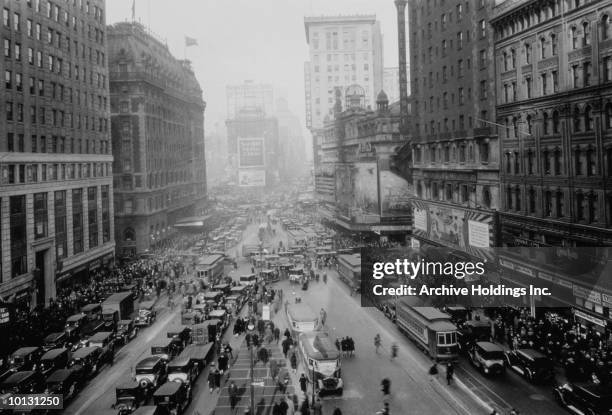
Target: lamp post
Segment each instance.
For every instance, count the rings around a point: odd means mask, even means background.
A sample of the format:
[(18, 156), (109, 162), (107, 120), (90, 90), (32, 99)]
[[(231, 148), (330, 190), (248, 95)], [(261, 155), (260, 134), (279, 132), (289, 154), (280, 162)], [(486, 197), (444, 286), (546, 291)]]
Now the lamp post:
[(253, 369), (254, 371), (253, 352), (253, 334), (255, 327), (254, 323), (250, 319), (247, 328), (250, 338), (249, 346), (250, 356), (250, 414), (253, 415), (255, 414), (254, 399), (254, 374)]

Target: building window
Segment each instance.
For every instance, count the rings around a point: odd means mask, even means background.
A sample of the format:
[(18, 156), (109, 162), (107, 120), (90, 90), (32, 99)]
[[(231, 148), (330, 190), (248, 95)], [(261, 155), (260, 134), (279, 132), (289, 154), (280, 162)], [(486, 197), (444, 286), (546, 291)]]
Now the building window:
[(524, 50), (525, 54), (526, 64), (531, 64), (531, 45), (528, 43), (527, 42), (524, 46)]
[(583, 65), (583, 86), (585, 87), (590, 86), (590, 80), (591, 76), (590, 72), (591, 70), (591, 66), (590, 62), (584, 62)]
[(547, 75), (546, 73), (542, 73), (541, 76), (541, 81), (542, 95), (546, 95), (547, 93)]
[(564, 215), (564, 195), (562, 191), (558, 189), (555, 195), (555, 204), (556, 202), (555, 210), (556, 216), (561, 219)]
[(592, 114), (592, 110), (590, 106), (588, 104), (585, 108), (584, 113), (584, 122), (585, 130), (588, 131), (592, 131), (594, 127), (594, 122)]
[(528, 205), (529, 213), (533, 215), (536, 211), (536, 192), (535, 190), (532, 186), (529, 190), (528, 195)]
[(601, 21), (601, 26), (602, 40), (605, 40), (610, 38), (612, 33), (611, 28), (610, 19), (608, 15), (603, 15)]
[(590, 45), (591, 41), (590, 36), (590, 27), (589, 23), (585, 22), (583, 25), (583, 47)]
[(482, 192), (482, 202), (485, 207), (490, 208), (491, 206), (491, 197), (490, 190), (488, 186), (484, 186)]
[(583, 174), (582, 163), (582, 154), (580, 149), (576, 148), (574, 152), (574, 157), (575, 175), (581, 175)]
[(596, 171), (596, 167), (595, 152), (593, 149), (589, 148), (586, 152), (586, 163), (587, 175), (590, 176), (595, 176), (597, 172)]
[(585, 198), (583, 193), (579, 191), (576, 195), (576, 215), (578, 220), (585, 220), (586, 218), (585, 202)]
[(526, 90), (526, 98), (528, 99), (532, 98), (532, 79), (531, 77), (527, 77), (525, 78)]
[(109, 185), (103, 185), (101, 186), (102, 212), (102, 223), (103, 243), (106, 243), (110, 241), (111, 231), (110, 206)]
[(549, 217), (553, 216), (552, 196), (552, 192), (547, 190), (544, 194), (544, 216)]
[(67, 242), (66, 201), (66, 191), (54, 191), (54, 204), (55, 226), (56, 255), (57, 259), (62, 259), (67, 257)]
[(87, 189), (88, 199), (88, 216), (89, 238), (89, 249), (98, 246), (98, 230), (97, 207), (97, 187), (90, 187)]
[(486, 22), (483, 18), (479, 23), (480, 34), (480, 38), (485, 38), (486, 36)]
[(592, 192), (589, 195), (588, 199), (589, 219), (589, 223), (591, 223), (598, 222), (599, 218), (598, 217), (599, 212), (598, 203), (598, 196), (596, 193)]
[(551, 34), (551, 54), (552, 56), (556, 56), (558, 53), (558, 40), (556, 35), (555, 34)]
[(9, 200), (10, 218), (10, 233), (11, 255), (11, 277), (14, 278), (27, 272), (27, 249), (26, 206), (26, 195), (19, 196), (11, 196)]
[(578, 49), (579, 45), (579, 42), (577, 29), (575, 26), (570, 29), (572, 42), (572, 49)]
[(509, 211), (513, 210), (513, 192), (511, 187), (509, 185), (506, 189), (506, 207)]
[(39, 239), (48, 236), (48, 216), (47, 197), (47, 193), (34, 193), (34, 212), (35, 234), (35, 239)]
[(83, 200), (82, 189), (72, 189), (72, 202), (73, 224), (73, 246), (74, 254), (82, 253), (84, 249), (83, 242)]
[(553, 153), (554, 163), (554, 174), (558, 176), (561, 175), (561, 150), (557, 148), (558, 149), (555, 149)]

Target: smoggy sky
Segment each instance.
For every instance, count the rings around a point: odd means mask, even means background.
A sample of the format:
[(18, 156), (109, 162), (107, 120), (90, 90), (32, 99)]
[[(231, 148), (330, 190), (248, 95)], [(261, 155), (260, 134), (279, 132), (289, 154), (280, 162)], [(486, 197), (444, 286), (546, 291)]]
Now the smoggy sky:
[[(191, 60), (197, 78), (204, 92), (204, 98), (207, 103), (206, 116), (206, 129), (210, 131), (214, 124), (225, 119), (226, 113), (225, 85), (241, 83), (247, 79), (274, 85), (276, 97), (283, 94), (288, 98), (290, 109), (305, 123), (303, 63), (308, 59), (308, 47), (306, 42), (303, 20), (304, 16), (338, 14), (375, 14), (381, 23), (384, 39), (384, 65), (388, 67), (397, 66), (397, 38), (395, 6), (393, 0), (136, 0), (136, 20), (147, 26), (161, 39), (166, 40), (172, 54), (178, 58), (186, 57)], [(132, 19), (132, 0), (107, 0), (107, 25)], [(200, 45), (184, 49), (184, 36), (196, 38)]]

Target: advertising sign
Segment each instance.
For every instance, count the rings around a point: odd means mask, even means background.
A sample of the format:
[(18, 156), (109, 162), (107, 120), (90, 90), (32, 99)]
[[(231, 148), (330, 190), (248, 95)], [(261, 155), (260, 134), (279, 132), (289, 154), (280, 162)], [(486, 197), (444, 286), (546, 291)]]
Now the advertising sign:
[(264, 305), (262, 308), (262, 320), (266, 321), (271, 319), (270, 316), (270, 306), (268, 305)]
[(240, 168), (261, 167), (265, 167), (265, 149), (264, 138), (238, 138), (238, 146), (239, 166)]
[(413, 185), (403, 178), (388, 170), (380, 170), (380, 184), (381, 216), (394, 216), (409, 215), (411, 207), (411, 199), (413, 196)]
[(265, 170), (258, 170), (240, 169), (238, 172), (238, 182), (239, 186), (244, 187), (255, 187), (260, 186), (262, 187), (266, 185), (266, 174)]
[(377, 166), (377, 162), (365, 162), (363, 163), (356, 163), (350, 166), (340, 165), (336, 166), (336, 203), (340, 212), (346, 212), (345, 216), (354, 215), (379, 215), (378, 196), (378, 187)]
[(423, 231), (427, 232), (427, 211), (423, 209), (418, 208), (414, 208), (414, 228)]

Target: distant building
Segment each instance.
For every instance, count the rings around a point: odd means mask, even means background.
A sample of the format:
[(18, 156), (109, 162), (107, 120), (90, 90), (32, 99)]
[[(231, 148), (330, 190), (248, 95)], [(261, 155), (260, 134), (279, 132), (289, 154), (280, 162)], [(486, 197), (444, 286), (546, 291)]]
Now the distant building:
[(274, 111), (274, 97), (272, 84), (258, 84), (251, 80), (247, 80), (243, 84), (235, 85), (230, 85), (226, 87), (227, 108), (227, 119), (236, 118), (240, 112), (244, 110), (253, 111), (261, 111), (265, 114), (271, 115)]
[(307, 173), (307, 161), (305, 155), (306, 149), (302, 127), (299, 117), (289, 110), (287, 100), (283, 98), (278, 98), (276, 108), (276, 117), (278, 121), (279, 135), (279, 168), (281, 181), (288, 181), (295, 178), (303, 176)]
[(213, 128), (208, 130), (205, 137), (206, 147), (206, 153), (207, 183), (209, 188), (222, 183), (229, 179), (229, 171), (227, 163), (228, 157), (228, 151), (227, 134), (225, 124), (220, 122), (215, 122)]
[(309, 46), (309, 61), (305, 65), (305, 79), (307, 90), (306, 102), (308, 129), (322, 128), (326, 116), (332, 115), (336, 89), (340, 88), (343, 95), (346, 88), (352, 85), (358, 85), (364, 89), (366, 94), (366, 107), (375, 108), (377, 94), (382, 89), (383, 75), (383, 47), (381, 29), (375, 15), (356, 15), (352, 16), (333, 16), (305, 17), (304, 22), (307, 42)]
[(174, 58), (166, 45), (147, 32), (139, 23), (118, 23), (109, 27), (107, 45), (109, 56), (111, 100), (112, 132), (114, 155), (115, 222), (117, 250), (120, 255), (129, 256), (145, 251), (173, 233), (173, 225), (181, 218), (202, 214), (206, 200), (206, 170), (204, 146), (204, 103), (200, 86), (188, 62)]
[[(389, 68), (384, 68), (383, 79), (383, 89), (387, 95), (390, 103), (393, 103), (400, 100), (399, 67), (391, 67)], [(410, 85), (408, 82), (408, 94), (410, 94)], [(409, 68), (407, 65), (406, 72), (411, 73)]]
[[(112, 174), (106, 50), (105, 1), (90, 0), (85, 7), (75, 2), (3, 2), (3, 23), (0, 27), (4, 56), (0, 65), (4, 80), (0, 89), (2, 113), (0, 124), (0, 182), (1, 214), (0, 299), (26, 308), (45, 304), (67, 285), (87, 279), (90, 272), (109, 264), (114, 258)], [(89, 35), (82, 31), (78, 27), (88, 28)]]

